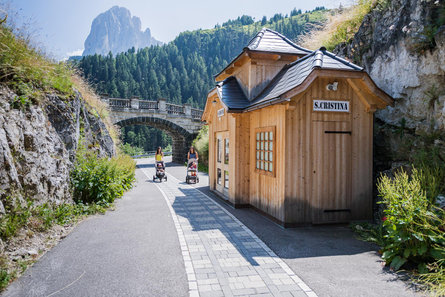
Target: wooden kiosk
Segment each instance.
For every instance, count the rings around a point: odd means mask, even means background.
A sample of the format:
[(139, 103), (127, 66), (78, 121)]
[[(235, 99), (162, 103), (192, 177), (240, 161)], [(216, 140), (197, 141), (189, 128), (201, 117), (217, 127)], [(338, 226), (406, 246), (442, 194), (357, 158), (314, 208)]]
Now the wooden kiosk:
[(273, 218), (282, 225), (333, 223), (370, 219), (372, 215), (372, 188), (373, 114), (375, 110), (393, 104), (393, 99), (376, 86), (369, 76), (362, 68), (336, 56), (323, 48), (312, 52), (298, 46), (280, 34), (269, 29), (264, 29), (258, 33), (235, 59), (216, 76), (217, 86), (209, 92), (202, 120), (209, 124), (209, 166), (210, 188), (236, 207), (251, 206)]

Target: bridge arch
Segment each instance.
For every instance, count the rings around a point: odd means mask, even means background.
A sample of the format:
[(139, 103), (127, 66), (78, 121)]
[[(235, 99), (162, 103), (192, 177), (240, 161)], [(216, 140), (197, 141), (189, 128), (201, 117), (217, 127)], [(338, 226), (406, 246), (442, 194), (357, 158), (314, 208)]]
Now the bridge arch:
[(172, 158), (173, 162), (178, 163), (182, 163), (186, 161), (186, 157), (188, 149), (191, 145), (193, 140), (197, 135), (197, 133), (191, 133), (182, 127), (173, 122), (166, 119), (150, 116), (140, 116), (136, 117), (124, 119), (117, 122), (115, 124), (121, 127), (136, 125), (145, 125), (159, 129), (164, 131), (168, 133), (172, 138)]

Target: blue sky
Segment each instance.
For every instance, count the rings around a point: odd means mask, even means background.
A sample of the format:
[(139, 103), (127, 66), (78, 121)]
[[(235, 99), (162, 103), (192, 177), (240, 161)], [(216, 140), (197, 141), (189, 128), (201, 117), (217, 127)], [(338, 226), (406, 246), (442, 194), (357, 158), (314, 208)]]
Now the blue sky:
[(139, 17), (142, 23), (142, 29), (149, 27), (154, 37), (164, 42), (172, 41), (182, 31), (203, 28), (212, 28), (216, 24), (235, 18), (244, 14), (253, 16), (257, 21), (264, 15), (270, 17), (277, 13), (287, 14), (295, 7), (304, 11), (312, 9), (318, 6), (324, 6), (329, 8), (338, 7), (340, 3), (344, 4), (350, 0), (341, 1), (337, 0), (228, 0), (221, 1), (201, 0), (155, 0), (129, 0), (125, 1), (113, 0), (2, 0), (1, 2), (8, 4), (19, 17), (15, 17), (16, 22), (19, 26), (24, 23), (29, 25), (32, 37), (50, 56), (59, 59), (81, 52), (85, 40), (89, 33), (92, 21), (97, 15), (116, 5), (128, 8), (132, 14)]

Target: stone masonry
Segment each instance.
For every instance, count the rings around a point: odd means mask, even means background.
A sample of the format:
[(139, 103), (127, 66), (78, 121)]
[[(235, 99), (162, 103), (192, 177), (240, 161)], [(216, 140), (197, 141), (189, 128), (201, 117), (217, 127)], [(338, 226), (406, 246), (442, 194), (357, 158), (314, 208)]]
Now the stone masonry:
[(188, 149), (202, 126), (201, 118), (202, 110), (196, 109), (187, 104), (183, 105), (178, 105), (167, 103), (165, 99), (161, 99), (154, 101), (141, 100), (136, 98), (130, 99), (110, 98), (104, 97), (101, 99), (109, 104), (111, 111), (110, 117), (113, 123), (122, 127), (132, 125), (147, 125), (165, 131), (171, 136), (173, 141), (172, 146), (172, 150), (173, 162), (177, 163), (181, 163), (185, 162)]

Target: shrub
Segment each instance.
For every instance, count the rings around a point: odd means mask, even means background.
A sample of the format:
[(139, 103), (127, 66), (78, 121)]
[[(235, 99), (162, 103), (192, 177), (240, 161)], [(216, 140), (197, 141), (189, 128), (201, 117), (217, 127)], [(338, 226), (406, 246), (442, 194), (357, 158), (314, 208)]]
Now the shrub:
[(204, 125), (201, 129), (192, 144), (199, 154), (199, 170), (207, 172), (208, 171), (209, 153), (209, 129), (208, 125)]
[(128, 155), (130, 156), (143, 155), (145, 152), (143, 148), (133, 146), (128, 143), (126, 143), (120, 147), (123, 153)]
[(395, 269), (398, 269), (407, 262), (416, 264), (420, 272), (425, 272), (427, 263), (432, 263), (445, 258), (444, 248), (445, 246), (445, 236), (444, 232), (445, 224), (445, 211), (434, 205), (435, 197), (430, 196), (437, 191), (426, 186), (426, 182), (435, 179), (430, 176), (427, 177), (424, 172), (414, 169), (410, 177), (404, 170), (396, 173), (393, 180), (386, 176), (382, 176), (378, 184), (378, 189), (384, 205), (385, 205), (384, 214), (385, 215), (383, 224), (385, 231), (386, 244), (383, 248), (383, 259)]
[(77, 154), (77, 160), (71, 176), (75, 201), (85, 203), (111, 203), (117, 198), (121, 197), (125, 191), (130, 188), (134, 180), (135, 163), (128, 155), (120, 155), (111, 159), (105, 158), (98, 158), (97, 153), (80, 148)]

